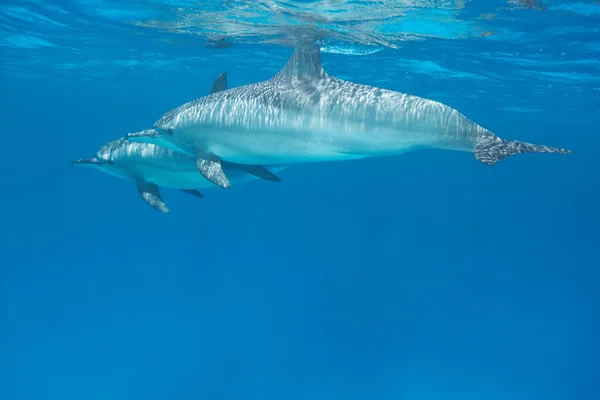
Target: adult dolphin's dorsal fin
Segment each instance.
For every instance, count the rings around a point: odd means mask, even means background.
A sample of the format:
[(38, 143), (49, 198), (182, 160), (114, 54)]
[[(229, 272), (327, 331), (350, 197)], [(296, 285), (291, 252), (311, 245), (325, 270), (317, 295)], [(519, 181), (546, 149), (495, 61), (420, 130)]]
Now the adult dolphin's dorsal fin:
[(305, 48), (296, 48), (294, 52), (280, 72), (274, 77), (276, 78), (316, 79), (322, 78), (328, 75), (326, 73), (322, 67), (320, 53), (320, 49), (317, 45), (313, 47)]
[(159, 189), (157, 185), (138, 178), (136, 181), (137, 188), (139, 193), (141, 197), (147, 204), (156, 209), (162, 212), (166, 213), (170, 212), (167, 206), (160, 196)]
[(209, 94), (212, 94), (218, 92), (223, 91), (228, 89), (227, 80), (227, 74), (224, 72), (217, 77), (213, 83), (211, 90)]

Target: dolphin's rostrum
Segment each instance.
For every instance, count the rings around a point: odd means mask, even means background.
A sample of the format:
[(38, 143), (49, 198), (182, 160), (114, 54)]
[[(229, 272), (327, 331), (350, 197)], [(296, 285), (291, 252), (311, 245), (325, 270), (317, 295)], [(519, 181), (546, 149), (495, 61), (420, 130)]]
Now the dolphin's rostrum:
[(128, 135), (128, 141), (153, 143), (197, 158), (198, 168), (205, 177), (221, 187), (229, 187), (228, 180), (220, 167), (219, 160), (248, 165), (270, 165), (325, 161), (346, 160), (399, 154), (421, 148), (434, 148), (473, 152), (477, 160), (491, 166), (498, 161), (513, 154), (535, 152), (571, 154), (570, 150), (501, 139), (486, 129), (476, 124), (454, 109), (438, 102), (415, 96), (346, 81), (332, 77), (322, 69), (319, 48), (297, 48), (281, 71), (269, 80), (213, 93), (185, 104), (163, 115), (150, 130)]

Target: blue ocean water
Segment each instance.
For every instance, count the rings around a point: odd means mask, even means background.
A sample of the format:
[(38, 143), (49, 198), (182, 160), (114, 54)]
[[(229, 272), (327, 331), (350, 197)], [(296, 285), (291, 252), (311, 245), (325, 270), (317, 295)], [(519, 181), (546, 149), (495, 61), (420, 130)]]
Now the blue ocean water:
[[(0, 399), (427, 399), (600, 399), (600, 311), (598, 150), (600, 146), (600, 6), (595, 2), (523, 1), (212, 1), (4, 0), (0, 6), (0, 119), (2, 126), (0, 225)], [(72, 159), (91, 156), (104, 143), (150, 126), (164, 113), (209, 91), (215, 76), (227, 71), (231, 87), (268, 79), (284, 65), (296, 39), (318, 36), (324, 67), (332, 76), (443, 101), (502, 137), (572, 149), (573, 155), (528, 154), (509, 157), (490, 169), (466, 153), (425, 149), (395, 157), (293, 166), (280, 173), (282, 183), (255, 181), (226, 190), (208, 189), (203, 200), (167, 188), (161, 191), (172, 212), (163, 215), (142, 203), (132, 182), (69, 164)]]

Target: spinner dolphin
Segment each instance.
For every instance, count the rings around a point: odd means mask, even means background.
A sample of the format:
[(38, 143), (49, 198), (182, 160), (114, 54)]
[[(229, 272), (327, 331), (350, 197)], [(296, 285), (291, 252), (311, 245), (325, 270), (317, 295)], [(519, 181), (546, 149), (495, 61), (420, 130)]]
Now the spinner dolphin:
[(228, 188), (231, 184), (221, 166), (221, 161), (253, 165), (269, 165), (346, 160), (395, 155), (421, 148), (432, 148), (472, 152), (477, 160), (490, 166), (510, 155), (521, 153), (554, 153), (571, 154), (569, 150), (502, 139), (447, 105), (420, 97), (342, 80), (331, 76), (323, 70), (319, 48), (297, 48), (281, 71), (269, 80), (214, 93), (185, 104), (165, 114), (150, 130), (127, 135), (127, 139), (133, 142), (154, 143), (196, 158), (197, 168), (204, 177), (219, 186)]

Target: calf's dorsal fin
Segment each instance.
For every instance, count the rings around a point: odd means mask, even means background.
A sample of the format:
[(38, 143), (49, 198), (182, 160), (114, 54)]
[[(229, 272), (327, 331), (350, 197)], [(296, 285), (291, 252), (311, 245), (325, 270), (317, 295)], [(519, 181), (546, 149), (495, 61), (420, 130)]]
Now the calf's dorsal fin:
[(228, 89), (227, 78), (227, 74), (224, 72), (217, 77), (213, 83), (211, 90), (208, 94), (212, 94), (218, 92), (223, 91)]
[(322, 67), (320, 53), (320, 48), (317, 46), (312, 46), (310, 47), (296, 48), (294, 52), (285, 65), (275, 77), (276, 78), (316, 79), (318, 79), (328, 76)]

